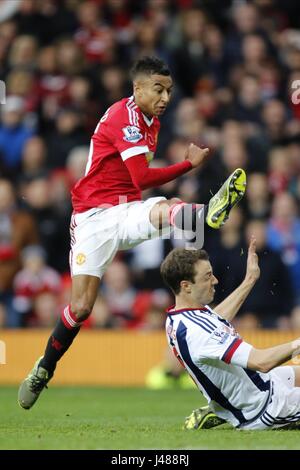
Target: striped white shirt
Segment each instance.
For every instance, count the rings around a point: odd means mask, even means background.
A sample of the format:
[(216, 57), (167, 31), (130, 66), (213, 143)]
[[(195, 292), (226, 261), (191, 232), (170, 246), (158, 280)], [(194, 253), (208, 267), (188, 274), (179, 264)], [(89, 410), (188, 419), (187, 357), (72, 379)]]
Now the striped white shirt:
[(166, 322), (166, 329), (168, 342), (174, 353), (183, 364), (199, 388), (210, 404), (211, 409), (219, 416), (229, 422), (236, 427), (256, 419), (264, 410), (267, 405), (271, 392), (271, 386), (270, 375), (254, 371), (247, 368), (248, 359), (252, 346), (244, 341), (237, 333), (232, 325), (205, 305), (205, 308), (195, 309), (169, 310)]

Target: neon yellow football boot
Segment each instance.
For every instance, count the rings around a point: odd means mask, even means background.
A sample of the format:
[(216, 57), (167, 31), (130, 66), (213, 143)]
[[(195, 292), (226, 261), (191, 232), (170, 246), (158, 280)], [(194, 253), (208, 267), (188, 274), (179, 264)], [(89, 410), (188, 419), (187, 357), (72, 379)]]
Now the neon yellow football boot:
[(209, 429), (220, 425), (225, 423), (226, 421), (216, 415), (210, 410), (209, 406), (204, 406), (200, 408), (193, 411), (185, 420), (184, 424), (183, 429), (187, 430), (196, 429)]
[(231, 209), (242, 199), (246, 189), (246, 175), (243, 169), (238, 168), (230, 175), (215, 195), (210, 199), (206, 219), (207, 224), (214, 229), (219, 229), (224, 224), (228, 217)]

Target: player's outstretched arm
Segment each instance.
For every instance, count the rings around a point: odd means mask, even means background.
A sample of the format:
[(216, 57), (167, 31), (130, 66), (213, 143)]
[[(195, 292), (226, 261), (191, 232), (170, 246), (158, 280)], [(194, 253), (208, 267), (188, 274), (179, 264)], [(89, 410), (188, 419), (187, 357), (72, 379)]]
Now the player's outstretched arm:
[(173, 180), (194, 168), (199, 168), (204, 165), (208, 155), (209, 149), (202, 149), (191, 143), (186, 153), (185, 158), (182, 162), (163, 168), (149, 168), (145, 155), (140, 155), (134, 156), (124, 161), (131, 176), (133, 183), (138, 189), (142, 190), (159, 186)]
[(258, 263), (258, 257), (256, 253), (256, 241), (253, 237), (249, 244), (247, 262), (246, 274), (244, 279), (240, 286), (236, 289), (226, 298), (217, 306), (214, 309), (219, 315), (228, 320), (231, 321), (235, 316), (252, 289), (259, 278), (260, 274), (260, 269)]
[(252, 348), (249, 355), (247, 366), (250, 369), (266, 373), (267, 372), (291, 359), (291, 358), (300, 354), (300, 337), (294, 341), (273, 347), (265, 349), (258, 349)]

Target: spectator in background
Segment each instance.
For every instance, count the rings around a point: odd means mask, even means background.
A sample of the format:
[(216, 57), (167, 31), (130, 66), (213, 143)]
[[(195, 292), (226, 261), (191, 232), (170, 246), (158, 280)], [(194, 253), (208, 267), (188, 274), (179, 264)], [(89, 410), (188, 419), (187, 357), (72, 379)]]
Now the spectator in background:
[(161, 287), (160, 269), (160, 265), (165, 255), (172, 246), (170, 240), (166, 240), (159, 238), (157, 239), (147, 240), (142, 244), (137, 246), (132, 249), (129, 258), (130, 267), (134, 276), (133, 280), (137, 288), (142, 289), (157, 289)]
[(54, 0), (48, 0), (40, 2), (35, 0), (22, 0), (19, 10), (13, 18), (17, 25), (20, 34), (31, 34), (35, 36), (42, 45), (53, 42), (53, 39), (65, 35), (72, 34), (75, 30), (77, 26), (77, 22), (74, 12), (72, 11), (78, 4), (77, 0), (70, 2), (66, 0), (62, 0), (58, 3)]
[(205, 60), (206, 64), (209, 74), (212, 78), (217, 88), (226, 86), (228, 68), (228, 63), (225, 54), (224, 43), (225, 43), (223, 34), (218, 27), (214, 24), (210, 23), (206, 27), (204, 39), (205, 49)]
[(247, 219), (260, 219), (265, 220), (269, 216), (270, 212), (270, 201), (271, 197), (268, 184), (268, 180), (267, 176), (263, 173), (253, 173), (248, 176), (246, 198), (246, 209)]
[(286, 126), (287, 120), (286, 111), (284, 105), (280, 100), (273, 99), (266, 102), (263, 107), (262, 112), (262, 118), (264, 126), (263, 128), (262, 137), (264, 139), (267, 146), (268, 151), (272, 145), (280, 145), (283, 141), (286, 136)]
[(114, 62), (117, 62), (117, 58), (116, 51), (117, 45), (113, 29), (102, 20), (101, 13), (102, 9), (95, 3), (91, 1), (87, 1), (80, 4), (77, 11), (80, 27), (76, 32), (74, 37), (75, 41), (83, 51), (86, 61), (91, 64), (106, 64)]
[(196, 175), (191, 175), (190, 178), (183, 178), (183, 180), (179, 183), (178, 188), (178, 197), (182, 200), (184, 200), (189, 203), (196, 200), (200, 200), (199, 195), (199, 184)]
[[(52, 268), (46, 265), (46, 252), (40, 245), (30, 245), (21, 251), (22, 268), (17, 274), (14, 279), (14, 306), (19, 315), (21, 325), (32, 326), (53, 326), (57, 319), (57, 314), (59, 306), (58, 299), (62, 285), (60, 275)], [(56, 306), (55, 314), (49, 316), (49, 310), (46, 306), (52, 305), (53, 301)]]
[(39, 104), (39, 95), (36, 91), (36, 80), (33, 72), (21, 69), (16, 68), (11, 71), (8, 75), (6, 81), (7, 90), (7, 94), (10, 95), (18, 96), (23, 99), (24, 106), (24, 110), (26, 113), (26, 123), (33, 122), (36, 126), (36, 121), (37, 117), (36, 114), (37, 108)]
[(57, 68), (68, 78), (81, 73), (85, 70), (85, 59), (82, 51), (78, 45), (70, 38), (66, 38), (62, 37), (57, 45), (57, 53), (56, 57), (57, 61)]
[(28, 139), (24, 147), (22, 157), (22, 169), (20, 177), (19, 176), (20, 181), (34, 178), (46, 173), (46, 153), (45, 142), (40, 136), (34, 136)]
[(20, 8), (21, 2), (23, 0), (14, 0), (16, 1), (12, 2), (9, 0), (1, 0), (1, 2), (0, 23), (7, 20), (8, 19)]
[(96, 127), (97, 121), (97, 116), (99, 112), (99, 104), (94, 100), (92, 95), (95, 94), (90, 80), (83, 75), (75, 75), (70, 81), (68, 89), (68, 99), (70, 106), (77, 110), (81, 115), (82, 120), (82, 124), (84, 128), (86, 133), (90, 135)]
[(0, 75), (1, 79), (5, 79), (9, 69), (7, 62), (7, 57), (9, 49), (17, 33), (16, 28), (16, 24), (10, 20), (0, 24), (0, 35), (1, 39), (0, 44)]
[(28, 71), (34, 71), (36, 65), (36, 61), (38, 46), (36, 39), (30, 35), (21, 35), (17, 36), (12, 45), (9, 55), (9, 64), (11, 68), (22, 69)]
[(239, 167), (242, 168), (247, 168), (248, 157), (247, 156), (247, 150), (244, 142), (240, 141), (230, 141), (232, 142), (227, 142), (224, 146), (222, 150), (221, 156), (222, 162), (225, 168), (225, 174), (230, 174), (233, 168)]
[(79, 146), (73, 148), (69, 153), (66, 162), (66, 169), (68, 177), (70, 184), (70, 190), (77, 180), (78, 181), (84, 175), (86, 166), (89, 149), (87, 146)]
[(270, 191), (274, 195), (287, 190), (290, 181), (292, 177), (292, 167), (288, 151), (283, 147), (274, 147), (269, 154), (269, 173), (268, 180)]
[[(293, 179), (297, 179), (297, 178), (300, 174), (300, 138), (299, 136), (290, 139), (287, 146), (284, 148), (287, 150), (288, 154), (288, 159), (289, 163), (291, 166), (292, 179), (291, 184), (293, 183)], [(300, 200), (299, 196), (297, 200)]]
[(270, 99), (263, 104), (261, 114), (261, 122), (258, 129), (250, 134), (248, 137), (248, 146), (251, 157), (249, 160), (249, 170), (256, 172), (267, 172), (269, 163), (268, 159), (269, 153), (274, 146), (279, 146), (284, 145), (288, 136), (287, 129), (288, 115), (283, 103), (277, 99)]
[(104, 276), (102, 294), (106, 301), (112, 316), (112, 324), (116, 327), (138, 328), (144, 321), (144, 310), (139, 308), (139, 297), (143, 293), (138, 293), (132, 284), (129, 270), (125, 263), (118, 261), (114, 261), (107, 269)]
[(284, 192), (275, 196), (272, 206), (271, 214), (271, 218), (268, 224), (267, 231), (267, 240), (270, 247), (279, 253), (290, 274), (292, 285), (294, 289), (297, 304), (300, 303), (300, 225), (300, 221), (296, 202), (292, 195), (286, 192)]
[(260, 120), (261, 106), (261, 101), (260, 88), (259, 83), (257, 79), (254, 75), (245, 75), (242, 80), (240, 84), (237, 99), (233, 106), (232, 114), (233, 119), (239, 122), (246, 123), (250, 123), (255, 126), (259, 125)]
[(13, 186), (8, 180), (0, 179), (0, 303), (6, 312), (6, 326), (11, 327), (16, 327), (20, 326), (20, 319), (13, 306), (13, 279), (20, 268), (21, 264), (20, 257), (20, 251), (28, 245), (35, 243), (39, 240), (34, 218), (26, 212), (17, 208), (16, 195)]
[(52, 328), (55, 324), (59, 315), (59, 304), (57, 296), (57, 293), (48, 291), (37, 294), (34, 299), (33, 306), (34, 317), (30, 321), (28, 325), (29, 327), (44, 328)]
[(241, 262), (241, 258), (244, 254), (245, 248), (245, 244), (242, 236), (243, 214), (240, 208), (237, 207), (232, 210), (226, 225), (220, 231), (220, 236), (217, 240), (213, 239), (207, 246), (216, 277), (220, 280), (218, 286), (216, 286), (216, 292), (215, 301), (219, 302), (229, 295), (230, 292), (238, 286), (243, 278), (244, 273), (244, 269)]
[(113, 0), (107, 0), (102, 8), (104, 12), (104, 16), (107, 23), (111, 25), (115, 33), (118, 43), (124, 47), (122, 50), (126, 47), (130, 47), (134, 39), (133, 16), (134, 18), (133, 11), (139, 14), (139, 4), (130, 2), (127, 0), (118, 0), (117, 2)]
[[(212, 80), (210, 79), (203, 79), (199, 81), (199, 82), (195, 91), (194, 99), (197, 107), (198, 115), (204, 118), (208, 126), (209, 126), (216, 131), (218, 126), (220, 126), (223, 121), (224, 117), (224, 112), (222, 100), (221, 93), (222, 92), (218, 93)], [(219, 143), (219, 139), (217, 142), (211, 142), (210, 145), (215, 148)], [(210, 137), (208, 135), (207, 139)]]
[(160, 30), (159, 25), (148, 19), (136, 23), (135, 30), (136, 30), (135, 45), (131, 50), (131, 54), (132, 58), (136, 58), (146, 56), (158, 56), (162, 58), (167, 61), (169, 60), (168, 54), (166, 52), (161, 46), (161, 34)]
[(58, 58), (59, 44), (55, 45), (51, 45), (40, 48), (37, 60), (37, 94), (39, 98), (40, 110), (40, 130), (43, 134), (47, 131), (49, 126), (53, 126), (55, 120), (58, 112), (68, 101), (69, 91), (69, 79), (66, 75), (63, 68), (60, 68)]
[(299, 203), (300, 201), (300, 172), (294, 176), (290, 185), (290, 191), (291, 193)]
[[(172, 17), (172, 12), (174, 11), (172, 3), (168, 0), (147, 0), (146, 5), (143, 16), (149, 19), (153, 22), (161, 33), (167, 33), (168, 28), (170, 25)], [(113, 3), (113, 0), (107, 0), (111, 3)], [(123, 3), (127, 0), (122, 0)]]
[(53, 171), (49, 177), (49, 181), (51, 189), (51, 196), (50, 200), (51, 202), (51, 206), (60, 224), (65, 220), (69, 218), (72, 211), (70, 201), (69, 199), (70, 181), (69, 175), (65, 169), (58, 169)]
[[(168, 292), (163, 288), (159, 288), (152, 291), (148, 297), (148, 304), (145, 309), (144, 322), (141, 329), (148, 330), (158, 330), (163, 329), (164, 325), (164, 316), (162, 313), (166, 311), (172, 300)], [(145, 294), (143, 298), (146, 298)]]
[(39, 4), (34, 0), (26, 0), (28, 1), (21, 0), (19, 8), (14, 17), (18, 30), (19, 34), (23, 35), (32, 34), (35, 38), (41, 39), (43, 35), (43, 31), (46, 26), (44, 19), (38, 10)]
[(253, 74), (259, 76), (267, 65), (269, 65), (267, 49), (264, 39), (260, 35), (256, 34), (249, 34), (244, 37), (242, 44), (242, 58), (245, 72), (249, 74)]
[(203, 46), (205, 34), (205, 29), (207, 25), (207, 20), (204, 11), (200, 9), (192, 8), (181, 13), (181, 28), (180, 35), (181, 39), (178, 44), (173, 53), (173, 70), (175, 79), (184, 95), (189, 96), (193, 96), (198, 80), (205, 74), (206, 70)]
[(62, 273), (68, 270), (68, 253), (69, 235), (68, 228), (66, 224), (66, 214), (61, 212), (60, 208), (54, 207), (53, 200), (56, 196), (53, 192), (51, 182), (46, 175), (40, 175), (24, 184), (24, 191), (22, 195), (27, 208), (35, 219), (37, 224), (41, 244), (47, 253), (48, 259), (51, 267)]
[(46, 143), (47, 141), (48, 154), (47, 165), (51, 168), (64, 168), (68, 154), (74, 147), (88, 144), (88, 137), (84, 131), (83, 126), (82, 117), (76, 109), (72, 108), (64, 108), (59, 112), (55, 123), (55, 130), (47, 136)]
[(109, 107), (116, 101), (122, 99), (123, 94), (129, 93), (129, 88), (128, 83), (127, 76), (124, 71), (120, 66), (116, 65), (112, 65), (102, 69), (98, 75), (98, 81), (100, 86), (98, 92), (99, 99), (103, 112)]
[(21, 97), (11, 96), (7, 98), (5, 105), (1, 107), (2, 114), (0, 128), (0, 149), (2, 156), (2, 164), (11, 176), (15, 178), (16, 174), (20, 169), (23, 149), (26, 143), (34, 134), (34, 130), (29, 128), (23, 123), (24, 117), (24, 103)]
[(176, 136), (195, 142), (195, 144), (200, 144), (201, 140), (203, 145), (202, 137), (204, 133), (205, 122), (203, 118), (198, 113), (195, 101), (191, 98), (183, 98), (180, 102), (176, 110), (175, 120), (174, 127)]
[(281, 90), (281, 84), (283, 80), (283, 72), (281, 67), (277, 63), (271, 62), (266, 64), (260, 71), (259, 76), (260, 95), (263, 102), (266, 102), (267, 100), (280, 98)]
[(229, 31), (226, 42), (226, 56), (230, 64), (233, 65), (241, 61), (242, 55), (242, 48), (243, 40), (246, 36), (257, 32), (261, 32), (261, 20), (259, 11), (254, 4), (246, 3), (234, 3), (232, 10), (232, 31)]
[(241, 310), (241, 314), (238, 318), (238, 322), (239, 328), (252, 327), (276, 328), (285, 329), (289, 327), (289, 316), (295, 301), (294, 291), (292, 286), (290, 273), (282, 261), (279, 254), (268, 246), (267, 242), (266, 223), (261, 220), (253, 220), (247, 223), (245, 231), (246, 239), (249, 244), (252, 236), (256, 239), (257, 252), (260, 262), (261, 274), (259, 279), (242, 306)]

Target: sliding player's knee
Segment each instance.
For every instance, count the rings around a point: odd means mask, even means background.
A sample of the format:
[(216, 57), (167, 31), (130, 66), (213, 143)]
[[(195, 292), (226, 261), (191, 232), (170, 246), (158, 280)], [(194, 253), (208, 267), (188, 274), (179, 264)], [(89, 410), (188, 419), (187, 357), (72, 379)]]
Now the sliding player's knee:
[(92, 311), (93, 305), (92, 303), (85, 299), (84, 299), (76, 301), (72, 304), (71, 309), (73, 313), (76, 317), (78, 321), (83, 321), (87, 319), (90, 315)]

